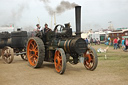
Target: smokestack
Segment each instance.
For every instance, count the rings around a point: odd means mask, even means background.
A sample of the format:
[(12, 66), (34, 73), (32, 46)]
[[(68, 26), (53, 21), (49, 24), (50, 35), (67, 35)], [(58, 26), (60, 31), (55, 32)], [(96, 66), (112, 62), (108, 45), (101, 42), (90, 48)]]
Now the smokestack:
[(56, 25), (56, 15), (54, 11), (54, 25)]
[(76, 35), (77, 37), (81, 37), (81, 6), (75, 6), (75, 12), (76, 24)]

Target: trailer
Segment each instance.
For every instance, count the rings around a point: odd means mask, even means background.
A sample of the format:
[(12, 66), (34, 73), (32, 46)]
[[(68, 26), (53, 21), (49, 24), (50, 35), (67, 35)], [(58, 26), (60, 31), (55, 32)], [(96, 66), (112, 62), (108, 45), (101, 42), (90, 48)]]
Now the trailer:
[(13, 61), (14, 57), (14, 55), (21, 55), (21, 57), (23, 60), (27, 60), (26, 53), (26, 45), (28, 37), (27, 36), (27, 31), (23, 31), (19, 30), (18, 31), (14, 31), (10, 33), (8, 32), (1, 32), (0, 35), (0, 46), (1, 52), (0, 52), (4, 61), (9, 64), (10, 63)]

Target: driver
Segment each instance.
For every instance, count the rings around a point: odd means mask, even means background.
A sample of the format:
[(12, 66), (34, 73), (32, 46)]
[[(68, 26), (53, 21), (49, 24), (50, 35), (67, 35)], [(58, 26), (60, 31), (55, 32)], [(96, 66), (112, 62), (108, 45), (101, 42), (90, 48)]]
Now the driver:
[(44, 29), (42, 29), (43, 36), (43, 40), (44, 44), (45, 44), (47, 40), (46, 37), (46, 36), (49, 31), (53, 31), (49, 28), (48, 29), (48, 24), (46, 22), (45, 24), (44, 27), (45, 25)]
[(48, 25), (47, 22), (44, 26), (46, 27), (42, 30), (44, 34), (45, 34), (50, 31), (52, 30), (49, 28), (48, 29)]

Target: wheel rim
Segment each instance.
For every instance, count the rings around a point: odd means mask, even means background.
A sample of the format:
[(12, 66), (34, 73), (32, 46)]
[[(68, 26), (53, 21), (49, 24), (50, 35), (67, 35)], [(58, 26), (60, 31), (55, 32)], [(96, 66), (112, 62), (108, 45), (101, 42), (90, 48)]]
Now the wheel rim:
[(61, 72), (62, 66), (62, 58), (61, 53), (57, 50), (55, 53), (54, 62), (56, 71), (59, 72)]
[(38, 47), (36, 42), (32, 39), (30, 40), (29, 40), (27, 48), (27, 54), (28, 60), (30, 64), (30, 65), (35, 66), (37, 64), (38, 58)]
[(85, 60), (84, 61), (84, 65), (87, 69), (91, 69), (93, 67), (94, 63), (94, 56), (92, 51), (90, 50), (88, 50), (88, 51), (84, 53)]

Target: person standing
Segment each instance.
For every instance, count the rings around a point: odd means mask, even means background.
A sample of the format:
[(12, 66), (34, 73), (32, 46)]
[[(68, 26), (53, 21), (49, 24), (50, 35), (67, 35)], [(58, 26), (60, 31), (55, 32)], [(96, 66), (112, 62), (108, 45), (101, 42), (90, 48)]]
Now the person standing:
[(100, 45), (100, 40), (97, 39), (97, 44)]
[(48, 28), (48, 24), (43, 25), (45, 26), (43, 30), (42, 30), (45, 35), (48, 31), (52, 31), (50, 30), (52, 29)]
[(90, 38), (88, 38), (88, 44), (90, 44)]
[(111, 45), (111, 39), (109, 35), (108, 41), (108, 45)]
[(90, 42), (91, 46), (93, 43), (93, 39), (91, 37)]
[(42, 28), (39, 24), (35, 25), (37, 26), (37, 31), (41, 31), (42, 29)]
[(128, 48), (128, 38), (125, 38), (125, 50), (127, 50)]
[(122, 44), (122, 48), (124, 51), (125, 47), (125, 41), (123, 37), (121, 42)]
[(114, 49), (117, 49), (117, 42), (118, 44), (117, 39), (116, 37), (113, 41), (114, 45)]
[(88, 39), (86, 37), (85, 41), (88, 46)]
[(97, 41), (94, 37), (94, 42), (96, 46), (97, 42)]
[(47, 40), (46, 36), (47, 38), (47, 33), (52, 30), (49, 28), (48, 29), (48, 24), (43, 25), (46, 26), (42, 29), (43, 37), (43, 41), (45, 44)]
[(108, 36), (107, 42), (108, 40), (108, 46), (110, 43), (110, 37)]
[(34, 35), (37, 37), (41, 37), (41, 33), (42, 27), (41, 28), (40, 24), (35, 25), (37, 26), (37, 29), (35, 31), (36, 34)]
[(120, 46), (121, 42), (119, 36), (118, 39), (117, 48), (121, 49), (120, 48)]

